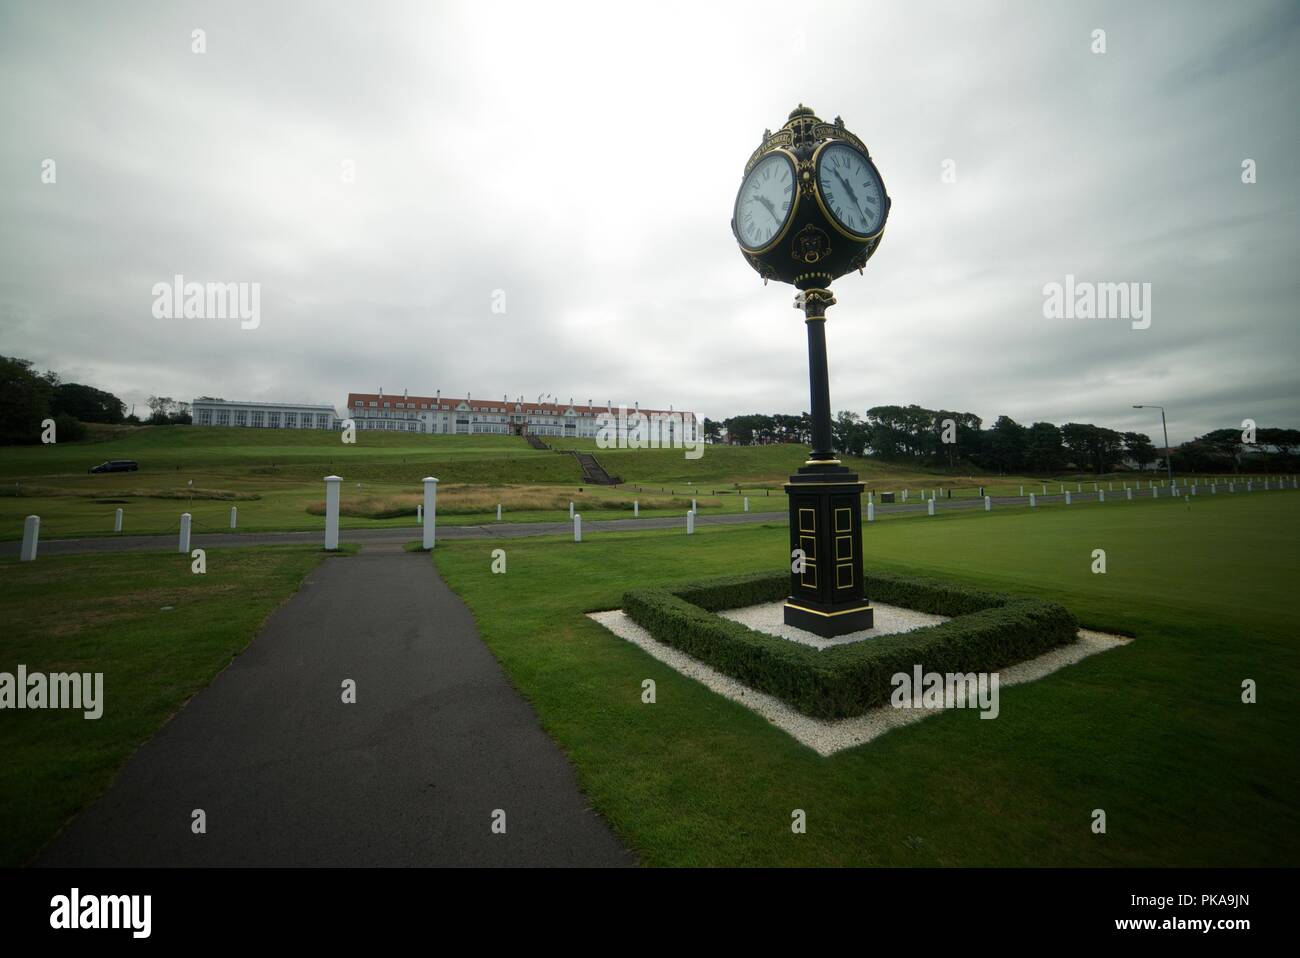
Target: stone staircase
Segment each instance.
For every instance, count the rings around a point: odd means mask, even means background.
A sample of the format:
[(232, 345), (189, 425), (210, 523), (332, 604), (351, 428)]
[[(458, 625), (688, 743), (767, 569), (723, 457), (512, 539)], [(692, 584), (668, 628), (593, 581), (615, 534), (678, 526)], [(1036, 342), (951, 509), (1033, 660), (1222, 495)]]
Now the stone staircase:
[(542, 440), (539, 436), (529, 433), (524, 437), (532, 448), (543, 451), (548, 451), (551, 447)]
[(610, 476), (600, 464), (594, 455), (574, 451), (573, 453), (583, 471), (584, 481), (589, 484), (596, 485), (617, 485), (622, 483), (621, 477)]

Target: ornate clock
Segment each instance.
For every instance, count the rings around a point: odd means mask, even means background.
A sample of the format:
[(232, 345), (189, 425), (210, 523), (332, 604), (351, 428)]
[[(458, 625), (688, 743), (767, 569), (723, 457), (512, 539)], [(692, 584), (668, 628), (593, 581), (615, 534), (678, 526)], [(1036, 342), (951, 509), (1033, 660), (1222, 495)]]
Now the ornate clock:
[(745, 258), (763, 279), (791, 283), (801, 291), (795, 304), (805, 315), (809, 353), (810, 401), (813, 448), (806, 462), (785, 486), (789, 501), (791, 562), (790, 593), (784, 609), (784, 622), (828, 638), (870, 629), (875, 621), (863, 579), (861, 511), (862, 481), (840, 462), (833, 450), (826, 345), (826, 309), (836, 302), (828, 287), (836, 278), (854, 269), (861, 270), (878, 248), (890, 210), (890, 199), (865, 144), (845, 128), (841, 118), (827, 124), (801, 104), (775, 134), (766, 130), (759, 148), (750, 156), (733, 210), (732, 230)]
[(822, 122), (810, 109), (801, 105), (791, 112), (787, 123), (775, 133), (766, 130), (759, 148), (750, 156), (734, 207), (732, 229), (746, 259), (765, 281), (774, 279), (805, 289), (823, 288), (848, 271), (861, 269), (879, 246), (890, 209), (890, 198), (866, 147), (837, 117), (833, 123)]

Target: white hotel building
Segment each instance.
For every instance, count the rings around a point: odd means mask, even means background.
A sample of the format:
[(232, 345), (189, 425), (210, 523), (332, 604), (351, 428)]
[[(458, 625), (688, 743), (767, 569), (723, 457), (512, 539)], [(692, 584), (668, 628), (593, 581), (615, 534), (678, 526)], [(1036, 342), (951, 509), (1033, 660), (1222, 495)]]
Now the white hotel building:
[(229, 401), (210, 397), (197, 397), (191, 404), (192, 421), (195, 426), (220, 426), (262, 428), (308, 429), (331, 430), (338, 428), (339, 421), (335, 407), (328, 405)]
[[(585, 405), (525, 402), (521, 400), (482, 400), (442, 397), (440, 391), (433, 396), (384, 395), (382, 389), (377, 393), (350, 393), (347, 402), (348, 415), (355, 423), (358, 430), (390, 430), (442, 434), (530, 434), (542, 437), (596, 438), (603, 417), (620, 415), (620, 408), (608, 403), (601, 408), (590, 401)], [(629, 418), (636, 413), (664, 422), (664, 439), (696, 440), (701, 435), (694, 412), (667, 410), (642, 410), (635, 404), (623, 410)]]

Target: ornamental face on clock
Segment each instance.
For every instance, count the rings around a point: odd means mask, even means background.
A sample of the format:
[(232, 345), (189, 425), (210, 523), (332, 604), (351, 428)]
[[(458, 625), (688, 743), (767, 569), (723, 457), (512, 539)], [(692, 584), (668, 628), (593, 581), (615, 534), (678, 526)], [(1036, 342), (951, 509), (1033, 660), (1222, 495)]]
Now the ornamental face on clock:
[(854, 147), (844, 142), (830, 141), (818, 150), (816, 158), (817, 185), (823, 208), (834, 223), (851, 236), (866, 238), (879, 233), (884, 224), (887, 208), (882, 182), (872, 163)]
[(795, 168), (791, 159), (780, 150), (766, 156), (755, 165), (743, 182), (736, 201), (733, 226), (741, 246), (752, 252), (762, 252), (778, 240), (789, 221), (796, 201), (795, 188)]

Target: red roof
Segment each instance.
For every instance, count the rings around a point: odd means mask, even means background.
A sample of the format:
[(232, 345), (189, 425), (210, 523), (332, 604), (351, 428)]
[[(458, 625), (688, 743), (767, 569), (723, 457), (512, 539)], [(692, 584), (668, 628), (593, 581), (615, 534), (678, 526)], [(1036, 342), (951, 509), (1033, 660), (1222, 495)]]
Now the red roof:
[[(408, 410), (412, 404), (434, 408), (438, 405), (446, 405), (453, 410), (462, 403), (467, 403), (472, 410), (481, 412), (504, 408), (509, 412), (536, 413), (561, 415), (569, 408), (569, 404), (521, 402), (510, 400), (477, 400), (447, 397), (385, 395), (361, 393), (348, 393), (347, 406), (350, 410), (360, 403), (394, 403), (402, 402)], [(587, 404), (575, 403), (571, 406), (578, 414), (587, 411), (593, 413), (617, 411), (618, 406), (611, 408), (603, 404)], [(694, 413), (682, 410), (663, 410), (639, 409), (641, 413), (649, 415), (676, 415), (686, 418), (694, 418)], [(630, 413), (634, 407), (628, 407)]]

